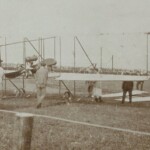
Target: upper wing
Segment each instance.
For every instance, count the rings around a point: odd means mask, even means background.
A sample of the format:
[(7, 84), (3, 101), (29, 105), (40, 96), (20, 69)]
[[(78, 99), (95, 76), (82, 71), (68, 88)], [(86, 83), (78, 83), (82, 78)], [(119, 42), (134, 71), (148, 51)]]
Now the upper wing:
[(149, 79), (149, 76), (142, 76), (126, 75), (118, 75), (102, 74), (91, 74), (75, 73), (60, 73), (60, 75), (57, 79), (56, 77), (56, 80), (70, 80), (74, 81), (78, 80), (87, 81), (144, 81)]
[(53, 72), (49, 72), (48, 75), (49, 78), (56, 78), (60, 77), (60, 73)]

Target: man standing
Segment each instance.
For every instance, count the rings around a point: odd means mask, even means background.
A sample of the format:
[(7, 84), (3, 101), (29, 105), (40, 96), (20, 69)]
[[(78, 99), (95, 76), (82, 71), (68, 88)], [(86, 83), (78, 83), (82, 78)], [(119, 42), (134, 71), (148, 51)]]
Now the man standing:
[(41, 107), (43, 99), (45, 98), (46, 92), (46, 88), (48, 77), (48, 69), (44, 67), (47, 65), (43, 62), (41, 62), (41, 65), (39, 71), (38, 69), (35, 75), (36, 82), (37, 94), (37, 98), (38, 102), (36, 107), (39, 108)]
[(129, 101), (131, 104), (132, 100), (132, 95), (133, 85), (133, 81), (124, 81), (122, 85), (123, 95), (122, 99), (122, 103), (124, 103), (127, 91), (129, 94)]

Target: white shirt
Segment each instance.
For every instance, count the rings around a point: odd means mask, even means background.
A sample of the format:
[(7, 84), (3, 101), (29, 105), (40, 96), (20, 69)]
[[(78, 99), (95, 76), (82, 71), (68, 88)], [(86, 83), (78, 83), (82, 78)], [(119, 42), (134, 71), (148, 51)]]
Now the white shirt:
[(45, 67), (41, 66), (39, 70), (38, 69), (35, 76), (36, 82), (37, 87), (46, 87), (47, 82), (48, 78), (48, 71)]

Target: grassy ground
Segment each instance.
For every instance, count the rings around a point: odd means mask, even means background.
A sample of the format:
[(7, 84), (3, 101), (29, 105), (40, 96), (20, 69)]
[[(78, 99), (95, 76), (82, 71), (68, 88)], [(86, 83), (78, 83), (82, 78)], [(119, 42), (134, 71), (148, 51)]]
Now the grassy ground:
[[(60, 96), (56, 95), (50, 95), (44, 100), (43, 105), (41, 109), (36, 109), (36, 98), (32, 96), (28, 98), (17, 98), (5, 99), (0, 101), (0, 109), (10, 110), (22, 112), (28, 112), (32, 113), (58, 117), (67, 119), (95, 124), (103, 125), (113, 127), (128, 129), (136, 131), (149, 132), (150, 134), (150, 116), (149, 118), (150, 110), (150, 102), (146, 102), (134, 103), (130, 104), (126, 102), (123, 106), (120, 102), (110, 99), (106, 99), (101, 103), (97, 103), (86, 98), (82, 97), (80, 101), (75, 101), (68, 105), (64, 102)], [(32, 137), (31, 150), (55, 150), (59, 149), (70, 150), (111, 150), (134, 150), (132, 149), (141, 150), (150, 150), (150, 136), (141, 135), (107, 129), (87, 126), (76, 124), (64, 122), (57, 120), (47, 119), (39, 117), (34, 117), (33, 133)], [(15, 115), (8, 113), (4, 113), (0, 112), (0, 150), (11, 150), (15, 133), (14, 134)], [(103, 84), (106, 90), (110, 91), (113, 86), (112, 82), (107, 83)], [(114, 84), (116, 90), (120, 90), (120, 82)], [(144, 84), (147, 91), (149, 89), (149, 82)]]

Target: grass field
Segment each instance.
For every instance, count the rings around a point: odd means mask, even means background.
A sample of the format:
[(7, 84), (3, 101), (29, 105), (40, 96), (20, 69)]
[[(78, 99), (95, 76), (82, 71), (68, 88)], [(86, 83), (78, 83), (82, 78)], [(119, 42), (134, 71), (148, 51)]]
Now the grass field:
[[(43, 103), (42, 109), (36, 109), (36, 99), (33, 95), (28, 98), (7, 98), (0, 101), (0, 109), (10, 110), (20, 112), (26, 112), (43, 115), (49, 116), (53, 116), (70, 120), (84, 122), (89, 124), (100, 125), (143, 132), (150, 133), (150, 102), (140, 102), (131, 104), (126, 102), (124, 105), (119, 102), (112, 99), (106, 99), (101, 103), (97, 103), (86, 98), (87, 95), (80, 97), (82, 99), (79, 101), (73, 101), (69, 106), (65, 103), (61, 96), (55, 94), (51, 94), (51, 91), (50, 91)], [(60, 121), (61, 120), (48, 119), (41, 117), (36, 116), (34, 119), (33, 133), (32, 138), (31, 149), (34, 150), (74, 150), (128, 150), (150, 150), (150, 136), (135, 133), (119, 131), (116, 130), (90, 126), (79, 124)], [(0, 112), (0, 150), (11, 150), (15, 133), (14, 134), (15, 115), (10, 113), (6, 113)], [(121, 91), (120, 84), (121, 86), (121, 82), (103, 82), (104, 92), (111, 92)], [(144, 85), (144, 90), (150, 91), (150, 81), (146, 81)], [(80, 86), (80, 91), (86, 91), (86, 85), (78, 82), (78, 86)], [(54, 87), (57, 88), (57, 85), (53, 83)], [(72, 88), (71, 84), (67, 83), (71, 88)], [(52, 85), (52, 81), (50, 84)]]

